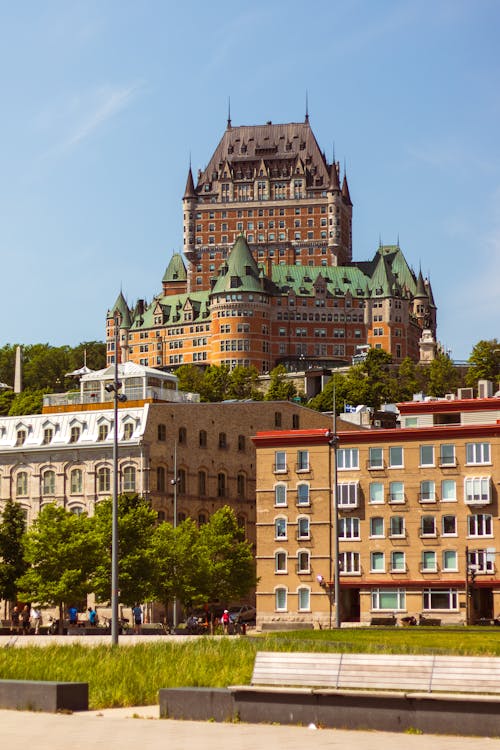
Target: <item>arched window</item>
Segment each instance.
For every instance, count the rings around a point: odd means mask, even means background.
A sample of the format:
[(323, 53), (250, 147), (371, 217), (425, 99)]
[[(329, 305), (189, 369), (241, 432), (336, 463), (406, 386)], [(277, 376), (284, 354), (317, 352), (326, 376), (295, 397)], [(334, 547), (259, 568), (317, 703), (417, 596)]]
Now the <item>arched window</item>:
[(275, 539), (287, 539), (287, 522), (286, 518), (282, 517), (275, 518)]
[(157, 490), (160, 492), (165, 492), (166, 482), (166, 475), (165, 468), (160, 465), (157, 469)]
[(310, 611), (310, 589), (307, 587), (299, 587), (297, 591), (298, 599), (298, 611)]
[(82, 515), (85, 513), (85, 509), (81, 506), (77, 505), (79, 506), (73, 506), (69, 508), (69, 512), (74, 515)]
[(279, 551), (275, 552), (275, 573), (287, 573), (287, 555), (285, 551)]
[(132, 492), (136, 490), (136, 468), (133, 466), (126, 466), (123, 472), (123, 492)]
[(46, 496), (55, 494), (55, 471), (51, 470), (48, 470), (43, 473), (42, 480), (42, 495)]
[(283, 507), (287, 505), (287, 488), (285, 484), (276, 484), (275, 487), (275, 505)]
[(305, 483), (297, 485), (297, 505), (307, 506), (310, 504), (309, 491), (309, 485)]
[(27, 496), (28, 492), (28, 475), (26, 471), (22, 471), (17, 474), (16, 479), (16, 496), (18, 497)]
[(111, 482), (110, 483), (111, 473), (110, 468), (106, 467), (100, 467), (97, 476), (98, 492), (109, 492), (110, 488)]
[(72, 470), (70, 474), (70, 494), (81, 494), (83, 486), (83, 477), (81, 469), (77, 468)]
[(201, 526), (207, 523), (207, 515), (204, 513), (199, 513), (198, 516), (198, 526)]
[(279, 587), (275, 589), (275, 610), (279, 612), (287, 611), (287, 589), (284, 587)]
[(225, 473), (219, 471), (218, 476), (218, 497), (226, 497), (226, 477)]
[(297, 554), (297, 572), (303, 574), (307, 573), (308, 575), (310, 572), (310, 552), (307, 550), (299, 550)]
[(300, 539), (310, 539), (310, 521), (308, 517), (302, 516), (297, 519), (297, 537)]

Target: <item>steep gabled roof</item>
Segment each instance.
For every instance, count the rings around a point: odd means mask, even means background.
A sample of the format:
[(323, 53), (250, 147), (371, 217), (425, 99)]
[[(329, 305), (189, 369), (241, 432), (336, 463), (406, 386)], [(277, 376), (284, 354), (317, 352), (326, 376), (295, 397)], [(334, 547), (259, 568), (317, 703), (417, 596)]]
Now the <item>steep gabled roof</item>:
[(182, 257), (178, 252), (172, 255), (162, 280), (165, 283), (179, 281), (186, 281), (187, 277), (186, 269)]
[(131, 320), (130, 311), (124, 297), (121, 291), (120, 292), (115, 303), (111, 309), (109, 317), (114, 317), (115, 313), (119, 313), (121, 317), (120, 328), (130, 328), (131, 324)]
[(262, 292), (262, 286), (259, 278), (260, 274), (259, 269), (254, 259), (244, 236), (240, 235), (237, 239), (227, 259), (226, 263), (221, 265), (219, 275), (212, 291), (213, 294), (228, 291)]
[(196, 193), (194, 185), (194, 182), (192, 174), (191, 165), (189, 168), (186, 185), (185, 192), (183, 198), (196, 198)]

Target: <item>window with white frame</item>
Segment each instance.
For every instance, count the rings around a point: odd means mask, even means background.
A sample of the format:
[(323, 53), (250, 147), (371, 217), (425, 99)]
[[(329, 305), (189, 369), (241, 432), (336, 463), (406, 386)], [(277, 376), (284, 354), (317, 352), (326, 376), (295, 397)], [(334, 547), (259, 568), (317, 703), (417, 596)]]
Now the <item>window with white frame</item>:
[(297, 519), (297, 539), (310, 539), (310, 522), (309, 518), (305, 516), (302, 516)]
[(455, 466), (456, 462), (455, 453), (455, 444), (440, 444), (440, 457), (439, 461), (441, 466)]
[(340, 553), (339, 558), (339, 565), (342, 575), (347, 574), (358, 574), (361, 572), (360, 563), (360, 553), (352, 551), (348, 551)]
[(358, 540), (360, 537), (360, 519), (355, 517), (344, 517), (339, 519), (339, 539), (344, 540), (349, 540), (354, 539)]
[(282, 573), (282, 574), (287, 572), (287, 553), (284, 551), (277, 551), (275, 554), (275, 573)]
[(287, 521), (285, 517), (280, 517), (275, 519), (274, 525), (275, 527), (275, 539), (287, 539)]
[(287, 611), (287, 589), (284, 587), (280, 587), (275, 589), (275, 610), (279, 612)]
[(297, 554), (297, 572), (303, 574), (310, 573), (310, 552), (307, 550), (299, 550)]
[(389, 534), (390, 537), (405, 537), (405, 520), (403, 516), (399, 516), (395, 515), (390, 517), (390, 521)]
[(274, 472), (287, 472), (286, 451), (275, 451), (275, 457)]
[(381, 482), (372, 482), (369, 486), (369, 500), (370, 504), (380, 504), (384, 503), (384, 484)]
[(359, 469), (359, 452), (358, 448), (339, 448), (337, 451), (337, 468), (340, 470)]
[(404, 465), (403, 446), (390, 446), (389, 449), (389, 466), (392, 468), (402, 468)]
[(337, 484), (337, 497), (339, 509), (346, 508), (357, 508), (358, 506), (359, 482), (343, 482)]
[(71, 470), (70, 477), (70, 494), (81, 494), (82, 492), (83, 479), (82, 470), (78, 468)]
[(287, 486), (284, 484), (276, 484), (275, 487), (275, 506), (287, 506)]
[(123, 471), (123, 492), (134, 492), (136, 489), (136, 470), (134, 466), (126, 466)]
[(453, 502), (457, 500), (456, 485), (456, 480), (452, 479), (446, 479), (441, 481), (441, 502)]
[(406, 570), (405, 551), (402, 551), (395, 550), (391, 552), (391, 572), (405, 572)]
[(457, 519), (455, 515), (447, 514), (442, 516), (442, 536), (457, 536)]
[(300, 483), (302, 484), (297, 485), (297, 504), (300, 506), (306, 506), (310, 505), (309, 484), (305, 483)]
[(385, 571), (385, 557), (384, 552), (380, 551), (372, 551), (370, 554), (370, 571), (378, 573)]
[(123, 426), (123, 439), (126, 440), (130, 440), (132, 437), (134, 430), (134, 424), (131, 422), (126, 422)]
[(491, 460), (490, 443), (485, 442), (466, 443), (466, 463), (470, 465), (485, 464), (489, 464)]
[(309, 450), (297, 450), (297, 471), (309, 471)]
[(368, 469), (384, 469), (383, 452), (383, 447), (370, 447), (369, 450)]
[(434, 466), (434, 445), (420, 445), (420, 467), (427, 466)]
[(99, 425), (98, 432), (98, 441), (104, 441), (107, 439), (109, 431), (109, 426), (107, 423), (103, 423)]
[(433, 480), (424, 480), (420, 482), (420, 494), (419, 496), (420, 502), (427, 503), (432, 502), (432, 503), (436, 502), (435, 483)]
[(436, 551), (432, 550), (422, 550), (421, 567), (421, 572), (437, 572), (437, 562)]
[(401, 504), (405, 503), (404, 487), (404, 483), (400, 481), (390, 482), (389, 489), (389, 502), (392, 504)]
[(484, 503), (489, 504), (491, 501), (490, 477), (466, 477), (464, 481), (464, 499), (466, 504), (482, 504)]
[(370, 517), (370, 537), (385, 537), (384, 528), (384, 517)]
[(473, 515), (469, 515), (467, 520), (468, 522), (468, 537), (492, 537), (493, 535), (492, 515), (488, 514), (477, 514)]
[(298, 597), (298, 611), (310, 611), (310, 591), (309, 587), (299, 587), (297, 591)]
[(445, 572), (452, 571), (456, 572), (458, 569), (458, 556), (456, 550), (443, 550), (442, 555), (442, 568)]
[(434, 610), (453, 611), (458, 610), (458, 590), (453, 588), (442, 589), (434, 588), (426, 588), (423, 592), (423, 610), (430, 611)]
[(495, 569), (494, 561), (495, 559), (495, 554), (494, 550), (479, 549), (477, 550), (469, 550), (468, 555), (468, 562), (469, 568), (472, 568), (475, 572), (480, 574), (493, 573)]
[(371, 609), (377, 611), (402, 611), (406, 610), (406, 590), (401, 588), (373, 588), (371, 592)]
[(24, 471), (19, 471), (16, 476), (16, 497), (22, 497), (28, 495), (28, 474)]
[(421, 519), (421, 529), (420, 533), (421, 537), (432, 537), (436, 536), (436, 516), (424, 515)]

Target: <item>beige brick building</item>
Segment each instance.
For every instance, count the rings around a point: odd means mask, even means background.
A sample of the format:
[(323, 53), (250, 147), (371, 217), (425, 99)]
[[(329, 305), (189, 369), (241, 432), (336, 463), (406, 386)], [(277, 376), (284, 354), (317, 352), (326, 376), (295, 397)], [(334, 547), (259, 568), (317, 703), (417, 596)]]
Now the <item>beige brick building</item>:
[(422, 615), (450, 623), (490, 619), (500, 612), (500, 576), (497, 556), (500, 540), (498, 492), (500, 481), (500, 398), (470, 399), (400, 403), (401, 428), (339, 432), (336, 456), (338, 523), (333, 509), (334, 457), (329, 431), (259, 432), (254, 439), (257, 449), (257, 571), (260, 579), (257, 592), (258, 623), (294, 622), (330, 624), (334, 615), (332, 601), (334, 533), (338, 530), (340, 577), (340, 614), (343, 621), (369, 623), (373, 617)]

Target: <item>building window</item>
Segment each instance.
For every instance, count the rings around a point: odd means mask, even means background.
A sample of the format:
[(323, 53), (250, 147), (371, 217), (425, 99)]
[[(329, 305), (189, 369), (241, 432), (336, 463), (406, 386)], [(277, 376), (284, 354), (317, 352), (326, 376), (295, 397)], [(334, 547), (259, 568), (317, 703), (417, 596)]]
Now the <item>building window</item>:
[(404, 488), (404, 482), (391, 482), (389, 486), (389, 499), (390, 503), (397, 504), (401, 504), (405, 503)]
[(442, 555), (442, 567), (443, 571), (458, 571), (458, 562), (457, 551), (453, 550), (443, 550)]
[(207, 444), (207, 432), (204, 430), (200, 430), (199, 433), (199, 447), (204, 448), (206, 448)]
[(480, 550), (473, 550), (468, 552), (468, 566), (476, 572), (482, 574), (494, 572), (494, 562), (495, 552), (482, 549)]
[(456, 492), (456, 480), (442, 480), (441, 487), (441, 498), (442, 502), (449, 502), (456, 501), (457, 497)]
[(370, 553), (370, 571), (379, 573), (385, 571), (385, 558), (384, 553), (379, 551), (375, 551)]
[(389, 449), (389, 466), (392, 468), (402, 468), (404, 465), (403, 448), (400, 446), (391, 446)]
[(402, 551), (391, 551), (391, 572), (405, 572), (406, 570), (405, 553)]
[(21, 446), (25, 443), (27, 435), (27, 434), (26, 430), (22, 429), (18, 430), (17, 429), (16, 437), (16, 441), (15, 446), (17, 447)]
[(275, 573), (287, 573), (287, 555), (285, 551), (279, 551), (275, 553)]
[(435, 516), (426, 515), (421, 517), (421, 528), (420, 533), (421, 537), (435, 537), (437, 532), (436, 531), (436, 520)]
[(177, 476), (177, 486), (179, 494), (187, 494), (187, 474), (185, 468), (179, 468)]
[(298, 611), (310, 611), (310, 589), (307, 587), (300, 587), (297, 592), (298, 596)]
[(82, 469), (72, 469), (70, 476), (70, 494), (82, 494)]
[(491, 502), (490, 489), (490, 477), (467, 477), (464, 481), (464, 499), (467, 504), (488, 504)]
[(159, 466), (156, 473), (157, 475), (157, 492), (165, 492), (166, 484), (166, 472), (164, 467)]
[(126, 440), (130, 440), (132, 437), (134, 430), (134, 426), (132, 422), (128, 422), (124, 424), (123, 429), (123, 439)]
[(111, 473), (110, 468), (106, 467), (100, 467), (98, 471), (97, 477), (98, 481), (98, 492), (102, 493), (110, 491), (111, 481)]
[(240, 472), (237, 476), (237, 494), (239, 498), (244, 498), (246, 494), (246, 479), (245, 474), (241, 473)]
[(282, 484), (277, 484), (275, 487), (275, 505), (283, 507), (287, 505), (287, 489), (286, 485)]
[(286, 451), (276, 451), (275, 454), (274, 472), (287, 472), (286, 455)]
[(277, 427), (281, 427), (282, 425), (282, 416), (281, 412), (275, 412), (274, 419), (274, 426)]
[(390, 524), (389, 537), (405, 537), (405, 520), (403, 516), (391, 516), (390, 520)]
[(238, 451), (245, 451), (245, 436), (240, 434), (239, 436), (238, 434)]
[(344, 540), (360, 540), (360, 522), (359, 518), (352, 517), (339, 518), (339, 539)]
[(309, 506), (310, 502), (309, 485), (305, 483), (297, 485), (297, 504), (300, 506)]
[(104, 441), (107, 439), (109, 431), (109, 425), (107, 424), (100, 424), (98, 430), (98, 441)]
[(384, 486), (382, 482), (374, 482), (369, 484), (369, 502), (372, 504), (380, 504), (384, 503)]
[(345, 508), (358, 508), (358, 494), (359, 482), (344, 482), (337, 485), (337, 493), (338, 506), (340, 509)]
[(218, 497), (226, 497), (226, 476), (224, 472), (220, 472), (219, 474), (218, 472)]
[(371, 606), (372, 610), (381, 611), (402, 611), (406, 610), (406, 593), (405, 589), (390, 589), (376, 588), (371, 590)]
[(297, 539), (310, 539), (310, 521), (308, 517), (302, 517), (297, 518)]
[(369, 447), (369, 460), (368, 469), (384, 469), (383, 454), (383, 449), (379, 447)]
[(492, 516), (488, 514), (477, 514), (468, 516), (468, 537), (493, 537)]
[(359, 469), (359, 452), (358, 448), (342, 448), (337, 450), (337, 468), (340, 470), (355, 469)]
[(297, 554), (297, 572), (300, 574), (310, 574), (310, 554), (308, 550), (299, 550)]
[(185, 444), (187, 440), (187, 432), (185, 427), (180, 427), (178, 431), (178, 443), (181, 444)]
[(47, 445), (51, 443), (53, 439), (54, 432), (53, 428), (48, 427), (50, 428), (45, 428), (43, 434), (43, 439), (42, 443), (43, 445)]
[(124, 492), (134, 492), (136, 489), (136, 468), (132, 466), (126, 466), (123, 472), (123, 488)]
[(159, 425), (158, 423), (157, 431), (158, 441), (162, 442), (167, 440), (166, 439), (166, 425), (162, 423), (160, 423)]
[(384, 517), (371, 517), (370, 520), (370, 537), (385, 537), (384, 528)]
[(219, 433), (219, 437), (218, 444), (220, 449), (226, 449), (227, 447), (227, 437), (225, 432), (221, 432)]
[(46, 496), (55, 494), (55, 472), (52, 470), (48, 470), (43, 473), (42, 479), (42, 495)]
[(483, 464), (489, 464), (491, 460), (490, 455), (490, 444), (485, 442), (478, 443), (466, 443), (466, 463), (470, 465)]
[(292, 417), (292, 429), (299, 429), (300, 422), (300, 418), (298, 414), (293, 414)]
[(434, 445), (420, 445), (420, 467), (429, 466), (434, 466)]
[(22, 497), (28, 495), (28, 476), (27, 472), (21, 471), (16, 476), (16, 497)]
[(455, 515), (443, 515), (442, 520), (442, 536), (457, 536), (457, 520)]
[(437, 563), (436, 552), (432, 550), (422, 550), (421, 571), (424, 572), (437, 572)]
[(286, 518), (280, 517), (275, 519), (274, 526), (275, 524), (275, 539), (287, 539), (287, 523)]
[(427, 611), (434, 610), (458, 610), (458, 593), (457, 589), (436, 589), (428, 588), (423, 590), (423, 609)]
[(204, 513), (199, 513), (198, 516), (198, 527), (200, 527), (206, 524), (207, 522), (207, 515)]
[(340, 553), (339, 558), (339, 564), (342, 574), (360, 574), (360, 556), (359, 552), (348, 551)]
[(297, 453), (297, 471), (309, 471), (309, 451), (305, 450), (299, 450)]
[(201, 469), (198, 473), (198, 494), (201, 496), (207, 496), (207, 472)]
[(287, 612), (287, 589), (283, 587), (275, 589), (275, 610), (279, 612)]
[(440, 466), (455, 466), (456, 462), (455, 455), (455, 444), (440, 444)]
[(78, 442), (79, 438), (80, 438), (81, 430), (79, 426), (72, 426), (70, 432), (70, 443), (74, 443)]
[(430, 480), (425, 480), (420, 482), (420, 494), (419, 498), (420, 502), (426, 503), (431, 502), (436, 502), (435, 487), (435, 482)]

